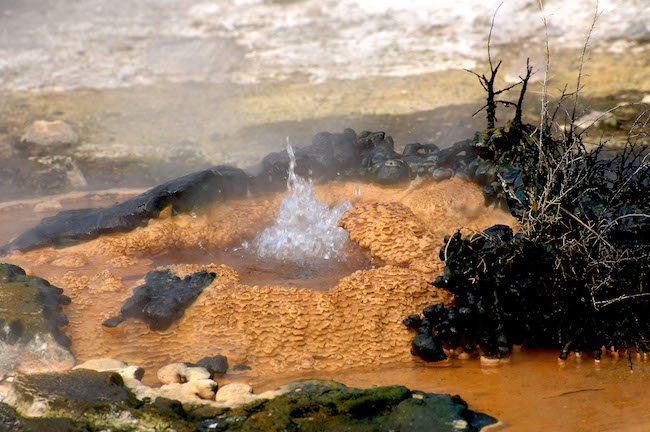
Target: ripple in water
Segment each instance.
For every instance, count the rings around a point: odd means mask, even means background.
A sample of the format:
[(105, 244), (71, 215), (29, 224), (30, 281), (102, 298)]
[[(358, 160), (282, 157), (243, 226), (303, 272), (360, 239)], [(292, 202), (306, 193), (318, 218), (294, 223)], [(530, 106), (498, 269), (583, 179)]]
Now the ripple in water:
[(279, 213), (274, 225), (259, 233), (253, 244), (253, 248), (260, 257), (280, 260), (285, 263), (310, 264), (333, 262), (340, 261), (345, 258), (345, 252), (343, 248), (348, 239), (347, 231), (337, 226), (337, 222), (346, 211), (352, 208), (351, 203), (346, 200), (331, 208), (317, 198), (312, 182), (299, 177), (295, 173), (296, 162), (292, 147), (287, 143), (287, 150), (290, 158), (289, 175), (287, 183), (290, 194), (282, 201)]

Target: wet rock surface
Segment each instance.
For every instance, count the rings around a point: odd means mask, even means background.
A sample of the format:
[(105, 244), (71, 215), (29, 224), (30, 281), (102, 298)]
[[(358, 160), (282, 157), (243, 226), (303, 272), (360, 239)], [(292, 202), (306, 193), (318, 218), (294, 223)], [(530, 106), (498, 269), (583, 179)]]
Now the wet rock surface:
[(69, 350), (70, 340), (60, 328), (69, 324), (66, 316), (61, 313), (63, 306), (70, 304), (70, 298), (62, 294), (63, 290), (52, 285), (44, 279), (26, 275), (24, 270), (18, 266), (1, 263), (0, 268), (0, 377), (18, 371), (31, 371), (68, 369), (74, 365), (75, 359)]
[[(374, 387), (363, 390), (346, 386), (337, 382), (310, 380), (289, 383), (275, 390), (255, 395), (249, 385), (241, 383), (230, 384), (217, 393), (217, 402), (205, 401), (200, 405), (183, 403), (171, 398), (161, 397), (137, 399), (117, 373), (85, 370), (56, 374), (39, 374), (23, 376), (15, 381), (6, 400), (0, 404), (0, 421), (12, 431), (82, 431), (112, 428), (125, 431), (164, 430), (187, 431), (291, 430), (410, 431), (430, 430), (451, 431), (479, 431), (485, 426), (496, 423), (494, 418), (470, 410), (460, 397), (415, 391), (399, 386)], [(220, 395), (223, 400), (229, 399), (231, 409), (219, 405)]]
[(246, 195), (248, 184), (248, 175), (241, 170), (233, 167), (221, 166), (188, 175), (158, 186), (134, 198), (108, 208), (70, 210), (61, 212), (55, 216), (43, 219), (39, 225), (23, 233), (10, 243), (0, 248), (0, 254), (15, 250), (24, 251), (43, 246), (64, 246), (95, 238), (101, 234), (128, 231), (140, 226), (146, 225), (149, 219), (157, 217), (165, 207), (171, 206), (175, 212), (186, 212), (203, 205), (233, 197)]
[(468, 410), (465, 402), (457, 396), (440, 395), (409, 390), (401, 386), (376, 387), (363, 390), (348, 387), (333, 381), (304, 381), (287, 384), (277, 390), (281, 395), (267, 401), (261, 401), (229, 412), (220, 416), (198, 422), (200, 430), (311, 430), (388, 431), (392, 430), (415, 431), (424, 430), (457, 431), (478, 431), (484, 426), (495, 423), (496, 419)]
[(65, 418), (27, 418), (22, 416), (12, 407), (0, 401), (0, 423), (6, 432), (88, 432), (87, 428), (75, 424), (71, 419)]
[[(166, 412), (157, 410), (152, 403), (147, 404), (137, 399), (119, 374), (114, 372), (100, 372), (89, 370), (77, 370), (68, 372), (25, 375), (16, 378), (0, 409), (13, 424), (14, 430), (25, 430), (35, 424), (52, 430), (56, 427), (64, 427), (63, 431), (92, 430), (109, 428), (128, 431), (140, 431), (156, 429), (165, 430), (191, 431), (195, 429), (190, 423)], [(6, 409), (7, 405), (13, 409)], [(32, 420), (39, 417), (39, 421)]]
[(182, 317), (185, 309), (191, 305), (206, 287), (212, 283), (216, 277), (215, 273), (202, 271), (189, 275), (182, 279), (167, 270), (155, 270), (148, 273), (145, 277), (145, 284), (133, 289), (133, 296), (128, 299), (122, 307), (118, 316), (106, 320), (103, 325), (111, 328), (115, 327), (128, 318), (133, 318), (144, 322), (153, 330), (165, 330), (171, 326), (173, 322)]

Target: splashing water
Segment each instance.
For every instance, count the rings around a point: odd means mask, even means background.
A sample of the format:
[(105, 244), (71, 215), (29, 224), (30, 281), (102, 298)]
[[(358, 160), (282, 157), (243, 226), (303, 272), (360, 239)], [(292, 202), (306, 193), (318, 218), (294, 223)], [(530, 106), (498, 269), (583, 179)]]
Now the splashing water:
[(351, 203), (346, 200), (331, 208), (317, 198), (311, 181), (298, 177), (295, 173), (296, 159), (291, 145), (287, 142), (287, 151), (290, 157), (289, 174), (287, 185), (290, 192), (288, 196), (283, 199), (275, 224), (261, 232), (256, 238), (253, 246), (259, 256), (266, 258), (275, 258), (287, 263), (295, 263), (304, 264), (308, 262), (341, 260), (345, 257), (343, 247), (348, 239), (347, 231), (337, 226), (337, 222), (346, 211), (352, 208)]

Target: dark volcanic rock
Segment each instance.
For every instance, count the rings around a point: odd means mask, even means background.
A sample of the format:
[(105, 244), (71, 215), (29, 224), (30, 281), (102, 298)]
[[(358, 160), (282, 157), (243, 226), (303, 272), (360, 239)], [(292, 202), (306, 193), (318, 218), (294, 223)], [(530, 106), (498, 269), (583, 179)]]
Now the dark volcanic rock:
[(54, 216), (44, 219), (35, 227), (25, 232), (10, 243), (0, 248), (0, 255), (15, 250), (25, 251), (44, 246), (66, 246), (95, 238), (104, 233), (125, 232), (147, 224), (148, 220), (158, 216), (163, 209), (171, 205), (174, 212), (186, 212), (203, 205), (232, 197), (242, 196), (247, 193), (249, 177), (242, 169), (226, 166), (220, 166), (185, 176), (160, 185), (138, 196), (119, 204), (104, 208), (70, 210), (61, 212)]
[(395, 184), (411, 180), (411, 171), (407, 163), (398, 159), (390, 159), (378, 164), (373, 172), (373, 181), (380, 184)]
[(0, 268), (0, 376), (16, 371), (52, 370), (71, 368), (75, 363), (75, 359), (69, 350), (70, 340), (59, 327), (67, 325), (67, 317), (61, 313), (62, 306), (70, 303), (70, 299), (62, 294), (63, 290), (52, 285), (44, 279), (26, 275), (23, 269), (14, 265), (1, 263)]
[(483, 231), (483, 234), (487, 235), (493, 241), (497, 241), (508, 242), (513, 239), (513, 232), (511, 227), (506, 225), (498, 224)]
[(133, 318), (147, 323), (152, 330), (165, 330), (170, 327), (173, 322), (182, 317), (185, 309), (193, 303), (203, 290), (216, 278), (216, 274), (202, 271), (189, 275), (182, 279), (167, 270), (152, 270), (145, 277), (145, 284), (135, 288), (133, 292), (133, 296), (128, 299), (122, 307), (118, 316), (106, 320), (103, 325), (107, 327), (115, 327), (128, 318)]
[(430, 144), (410, 143), (405, 146), (403, 152), (402, 151), (403, 156), (427, 156), (429, 153), (440, 150), (435, 144)]
[(435, 362), (447, 359), (447, 356), (443, 351), (440, 339), (429, 334), (419, 334), (412, 342), (412, 346), (411, 353), (419, 357), (428, 362)]
[[(299, 176), (312, 178), (318, 181), (324, 181), (339, 177), (348, 177), (357, 175), (360, 161), (360, 157), (356, 133), (351, 129), (345, 129), (343, 133), (334, 133), (322, 132), (314, 136), (311, 146), (295, 149), (296, 166), (295, 171)], [(267, 182), (274, 184), (285, 184), (288, 174), (290, 159), (288, 154), (285, 150), (281, 152), (270, 153), (262, 161), (263, 173), (259, 176), (262, 180), (260, 184)]]
[(333, 381), (310, 381), (289, 383), (279, 389), (287, 392), (270, 400), (261, 400), (218, 416), (197, 422), (200, 430), (207, 431), (252, 430), (341, 431), (478, 431), (484, 426), (496, 423), (496, 419), (468, 410), (466, 404), (459, 396), (441, 395), (409, 390), (401, 386), (374, 387), (362, 390), (348, 387)]
[(206, 368), (211, 374), (214, 378), (214, 375), (221, 375), (226, 373), (229, 367), (228, 361), (226, 356), (221, 355), (217, 355), (212, 357), (205, 357), (198, 361), (195, 365)]

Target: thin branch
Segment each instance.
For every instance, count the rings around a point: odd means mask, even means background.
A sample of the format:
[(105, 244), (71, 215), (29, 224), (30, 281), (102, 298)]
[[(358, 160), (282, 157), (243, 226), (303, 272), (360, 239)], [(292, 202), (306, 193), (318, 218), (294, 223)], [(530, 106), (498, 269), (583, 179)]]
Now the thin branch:
[(611, 300), (596, 301), (594, 305), (599, 306), (605, 307), (617, 302), (626, 300), (631, 299), (636, 299), (642, 297), (646, 297), (650, 296), (650, 293), (638, 293), (640, 294), (627, 295), (623, 295)]
[[(495, 19), (497, 14), (499, 10), (503, 4), (503, 2), (501, 2), (495, 11), (492, 18), (488, 38), (487, 50), (488, 54), (488, 59), (491, 71), (496, 72), (493, 68), (490, 49), (491, 49), (491, 37), (494, 26)], [(497, 68), (498, 70), (498, 65)]]
[(577, 108), (580, 90), (582, 89), (581, 82), (583, 74), (583, 68), (586, 62), (585, 56), (586, 57), (590, 39), (595, 27), (598, 18), (600, 14), (598, 11), (598, 1), (596, 1), (596, 5), (593, 19), (585, 40), (581, 54), (579, 69), (576, 85), (574, 104), (571, 119), (569, 137), (568, 137), (571, 143), (573, 141), (574, 131), (575, 130), (574, 126), (576, 118), (576, 110)]

